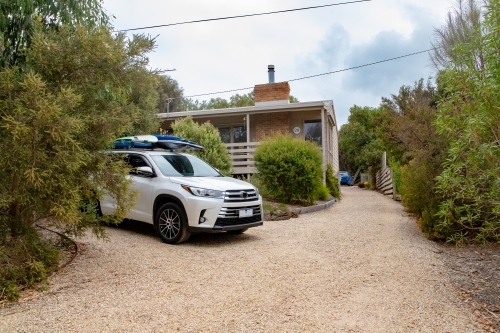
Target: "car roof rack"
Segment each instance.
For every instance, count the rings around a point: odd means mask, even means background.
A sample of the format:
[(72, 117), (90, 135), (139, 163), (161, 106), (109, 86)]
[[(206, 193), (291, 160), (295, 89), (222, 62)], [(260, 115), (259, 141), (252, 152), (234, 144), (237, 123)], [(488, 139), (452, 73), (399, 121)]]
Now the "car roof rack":
[(204, 147), (193, 142), (176, 136), (156, 134), (152, 135), (142, 135), (121, 137), (115, 140), (114, 145), (114, 149), (130, 149), (134, 148), (145, 149), (162, 149), (170, 151), (179, 150), (204, 150)]

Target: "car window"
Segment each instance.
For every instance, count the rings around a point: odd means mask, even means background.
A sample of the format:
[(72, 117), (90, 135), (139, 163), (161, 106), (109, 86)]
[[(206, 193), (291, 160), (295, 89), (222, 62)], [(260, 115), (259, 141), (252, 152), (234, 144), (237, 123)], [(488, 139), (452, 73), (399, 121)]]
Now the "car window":
[(138, 167), (151, 167), (150, 165), (144, 157), (139, 155), (134, 154), (130, 154), (128, 157), (128, 164), (131, 168), (130, 174), (134, 175), (138, 175), (137, 170)]
[(183, 176), (188, 177), (192, 176), (199, 177), (215, 177), (221, 175), (214, 168), (202, 160), (191, 155), (157, 155), (151, 156), (154, 161), (164, 176)]

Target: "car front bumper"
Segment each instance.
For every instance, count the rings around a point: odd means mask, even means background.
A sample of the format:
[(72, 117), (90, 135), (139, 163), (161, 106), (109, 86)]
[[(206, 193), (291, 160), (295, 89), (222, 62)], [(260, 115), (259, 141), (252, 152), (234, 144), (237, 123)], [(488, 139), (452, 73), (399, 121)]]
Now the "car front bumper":
[(226, 225), (224, 226), (220, 225), (216, 225), (212, 228), (211, 229), (204, 227), (189, 227), (188, 230), (192, 233), (213, 233), (227, 231), (246, 229), (253, 227), (261, 226), (263, 225), (263, 221), (258, 221), (260, 222), (255, 222), (240, 224)]

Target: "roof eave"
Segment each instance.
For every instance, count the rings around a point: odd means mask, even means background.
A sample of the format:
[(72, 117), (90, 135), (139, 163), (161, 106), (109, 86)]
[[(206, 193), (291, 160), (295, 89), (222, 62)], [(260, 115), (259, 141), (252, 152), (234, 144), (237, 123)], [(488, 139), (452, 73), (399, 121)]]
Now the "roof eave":
[(295, 103), (279, 105), (273, 105), (255, 106), (234, 108), (218, 109), (203, 110), (162, 113), (156, 115), (161, 119), (173, 119), (191, 116), (195, 117), (200, 116), (224, 116), (243, 113), (266, 113), (271, 112), (298, 111), (319, 108), (329, 108), (334, 103), (331, 101), (317, 101), (315, 102), (311, 102)]

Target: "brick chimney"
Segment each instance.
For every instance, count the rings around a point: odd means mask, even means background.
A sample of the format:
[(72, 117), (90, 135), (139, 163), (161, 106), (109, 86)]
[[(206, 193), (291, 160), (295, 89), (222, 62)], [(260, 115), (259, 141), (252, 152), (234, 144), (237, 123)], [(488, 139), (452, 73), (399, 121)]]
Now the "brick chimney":
[(274, 105), (289, 104), (289, 100), (290, 88), (288, 82), (274, 83), (274, 65), (268, 65), (269, 84), (265, 84), (255, 85), (254, 89), (255, 101), (255, 106), (270, 105)]

